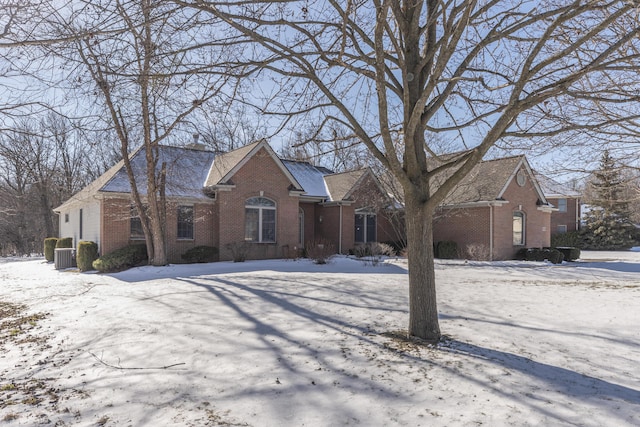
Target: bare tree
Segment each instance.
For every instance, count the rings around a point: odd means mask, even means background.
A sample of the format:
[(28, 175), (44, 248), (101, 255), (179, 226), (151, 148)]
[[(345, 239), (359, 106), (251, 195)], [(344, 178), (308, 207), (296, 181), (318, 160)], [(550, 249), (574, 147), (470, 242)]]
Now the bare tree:
[[(112, 129), (120, 145), (120, 152), (129, 178), (132, 200), (141, 219), (150, 263), (154, 265), (164, 265), (167, 261), (165, 238), (166, 200), (165, 187), (167, 165), (161, 162), (160, 144), (179, 131), (191, 114), (214, 97), (224, 98), (227, 85), (233, 78), (226, 66), (225, 56), (234, 46), (225, 46), (219, 41), (214, 18), (195, 10), (186, 10), (168, 1), (143, 0), (119, 2), (105, 1), (74, 1), (68, 7), (49, 17), (41, 30), (70, 42), (57, 46), (54, 53), (61, 59), (66, 72), (67, 90), (77, 98), (83, 98), (81, 105), (87, 112), (94, 105), (93, 115), (102, 116), (103, 124), (93, 128), (105, 131)], [(129, 158), (134, 150), (140, 150), (146, 161), (144, 177), (137, 176)]]
[[(236, 32), (234, 42), (254, 43), (261, 48), (245, 49), (247, 63), (260, 63), (267, 74), (282, 76), (274, 85), (279, 101), (270, 100), (271, 113), (314, 115), (347, 126), (400, 183), (404, 191), (409, 257), (410, 304), (409, 334), (433, 341), (440, 339), (436, 298), (432, 243), (432, 221), (435, 210), (448, 194), (500, 139), (559, 134), (574, 126), (589, 127), (589, 120), (562, 122), (562, 118), (588, 108), (596, 102), (622, 105), (637, 100), (633, 86), (614, 94), (607, 92), (606, 80), (636, 76), (638, 55), (629, 47), (638, 43), (637, 3), (629, 0), (587, 1), (410, 0), (306, 1), (250, 2), (233, 0), (222, 2), (175, 2), (203, 10), (225, 21)], [(441, 158), (429, 139), (430, 133), (445, 134), (452, 143), (448, 150), (460, 154)], [(566, 113), (557, 117), (548, 113), (561, 106)], [(437, 175), (446, 176), (438, 187), (431, 185)], [(427, 157), (439, 157), (435, 168)], [(587, 80), (593, 89), (583, 90)]]

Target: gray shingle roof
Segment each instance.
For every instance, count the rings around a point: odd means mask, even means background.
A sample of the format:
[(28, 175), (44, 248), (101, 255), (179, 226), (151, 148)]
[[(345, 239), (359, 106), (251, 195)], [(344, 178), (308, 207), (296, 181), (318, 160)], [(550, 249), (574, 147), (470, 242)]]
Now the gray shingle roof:
[(499, 199), (502, 195), (503, 190), (516, 170), (518, 166), (523, 160), (525, 156), (514, 156), (499, 159), (482, 161), (472, 169), (472, 171), (455, 187), (447, 197), (443, 204), (450, 205), (483, 201), (493, 201)]
[[(193, 198), (206, 198), (202, 190), (211, 164), (215, 156), (214, 152), (177, 147), (165, 146), (159, 146), (157, 170), (159, 173), (162, 163), (166, 164), (167, 177), (166, 182), (166, 195)], [(144, 150), (139, 150), (131, 157), (130, 161), (135, 174), (138, 190), (142, 196), (147, 193), (146, 167), (147, 163)], [(125, 167), (121, 167), (108, 182), (98, 190), (102, 192), (129, 193), (131, 188)]]

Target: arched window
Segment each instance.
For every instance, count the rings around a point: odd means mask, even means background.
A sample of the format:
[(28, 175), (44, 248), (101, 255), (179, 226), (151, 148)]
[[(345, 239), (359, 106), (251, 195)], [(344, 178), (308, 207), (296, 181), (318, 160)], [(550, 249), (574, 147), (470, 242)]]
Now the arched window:
[(525, 245), (525, 216), (523, 212), (517, 211), (513, 213), (513, 246), (521, 246)]
[(276, 241), (276, 205), (274, 201), (263, 197), (254, 197), (246, 200), (245, 207), (245, 241), (262, 243), (264, 242), (271, 243)]

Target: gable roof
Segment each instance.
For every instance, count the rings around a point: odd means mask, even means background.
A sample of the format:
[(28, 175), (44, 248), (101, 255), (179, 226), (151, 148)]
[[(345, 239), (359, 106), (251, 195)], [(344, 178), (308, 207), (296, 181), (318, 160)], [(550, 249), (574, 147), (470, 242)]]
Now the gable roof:
[(236, 172), (249, 161), (250, 158), (262, 149), (266, 150), (276, 164), (290, 181), (294, 191), (304, 191), (303, 187), (299, 183), (283, 162), (276, 154), (265, 139), (256, 142), (229, 152), (216, 156), (210, 168), (204, 183), (204, 187), (211, 187), (228, 185), (232, 185), (231, 179)]
[(515, 156), (483, 161), (476, 165), (471, 171), (450, 193), (443, 202), (443, 205), (457, 205), (478, 202), (489, 202), (498, 200), (502, 200), (505, 192), (515, 177), (518, 171), (522, 168), (526, 170), (541, 203), (547, 204), (546, 199), (538, 184), (525, 156)]
[(360, 169), (360, 170), (338, 173), (325, 176), (325, 180), (327, 188), (328, 189), (331, 201), (340, 201), (348, 199), (357, 185), (362, 180), (368, 169)]

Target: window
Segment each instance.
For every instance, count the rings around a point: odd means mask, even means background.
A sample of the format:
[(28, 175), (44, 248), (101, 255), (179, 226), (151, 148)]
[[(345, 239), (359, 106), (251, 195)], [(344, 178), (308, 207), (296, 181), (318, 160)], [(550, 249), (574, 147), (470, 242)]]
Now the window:
[(513, 212), (513, 245), (520, 246), (525, 244), (525, 218), (524, 213), (520, 212)]
[(67, 223), (69, 222), (69, 214), (67, 213), (65, 213), (64, 218), (64, 222)]
[(263, 197), (255, 197), (247, 199), (245, 206), (245, 240), (250, 242), (265, 243), (272, 243), (276, 241), (276, 205), (274, 201)]
[(376, 242), (376, 215), (372, 213), (360, 212), (362, 213), (356, 213), (355, 218), (355, 242), (358, 243)]
[(557, 233), (566, 233), (567, 231), (567, 225), (557, 225)]
[(177, 239), (194, 239), (194, 234), (193, 219), (194, 213), (193, 206), (178, 206), (177, 215)]
[(79, 239), (83, 239), (83, 209), (80, 209), (79, 212)]
[(558, 199), (558, 203), (557, 201), (559, 212), (567, 212), (567, 199), (565, 198), (561, 198), (563, 199)]
[(144, 235), (141, 218), (140, 217), (135, 206), (131, 206), (130, 229), (130, 239), (144, 239)]

